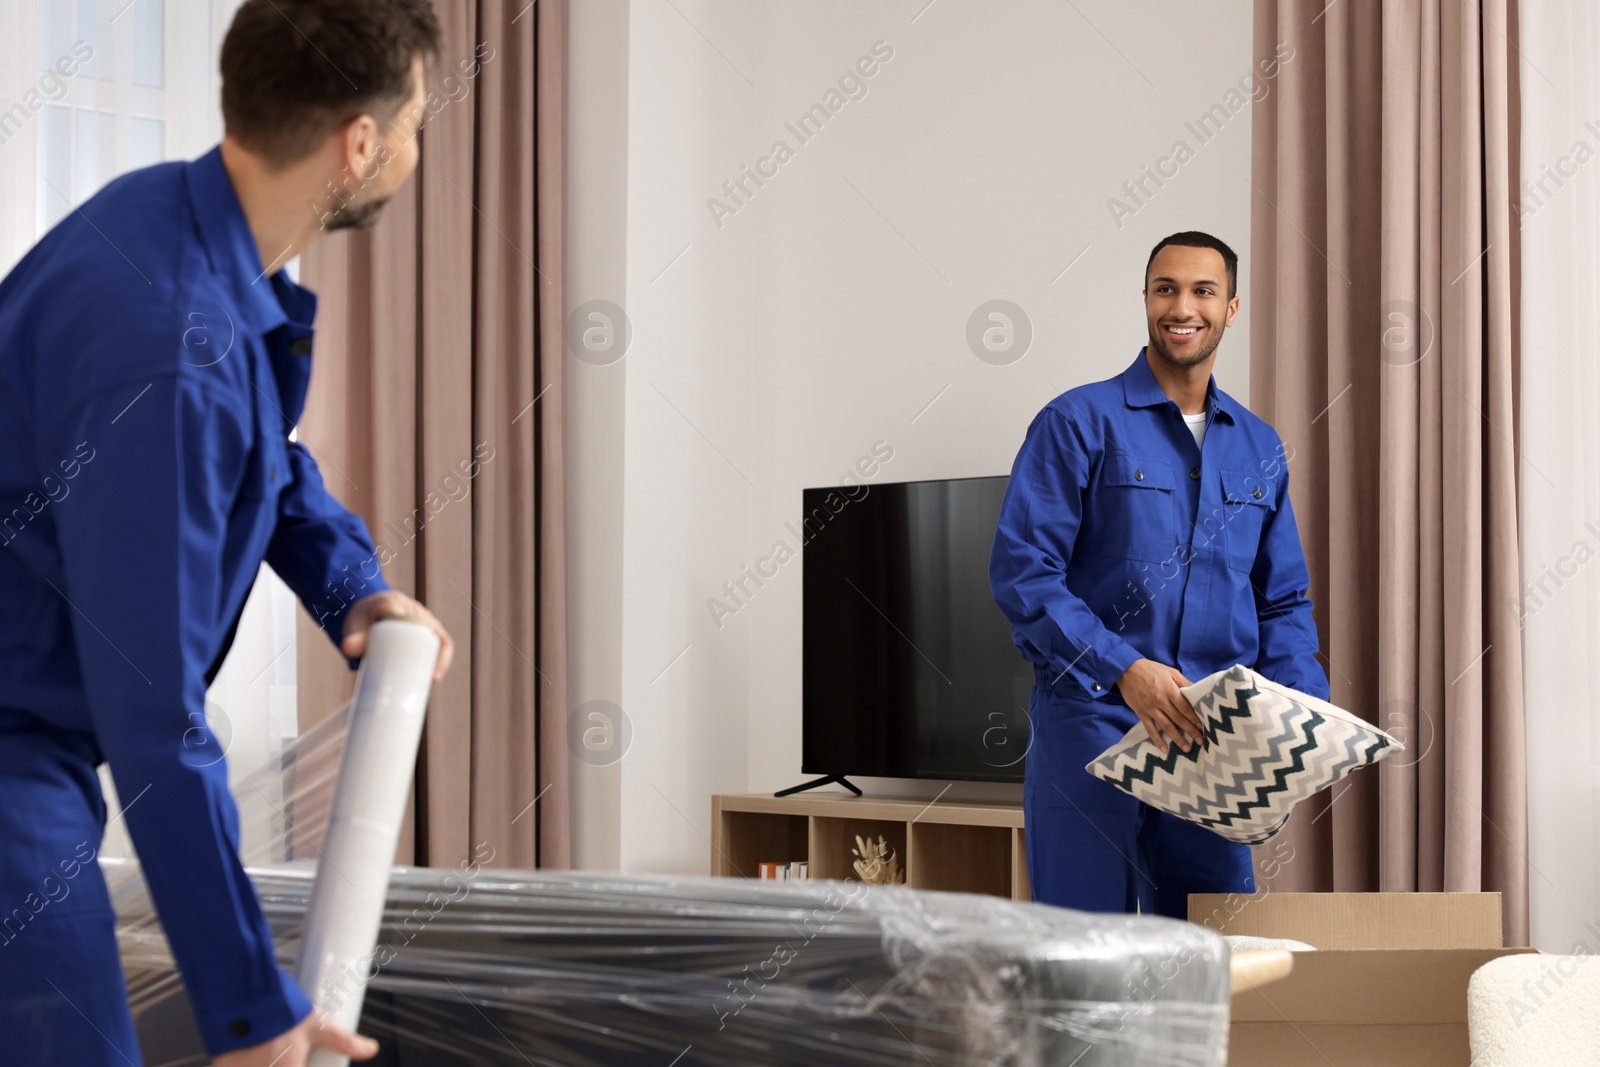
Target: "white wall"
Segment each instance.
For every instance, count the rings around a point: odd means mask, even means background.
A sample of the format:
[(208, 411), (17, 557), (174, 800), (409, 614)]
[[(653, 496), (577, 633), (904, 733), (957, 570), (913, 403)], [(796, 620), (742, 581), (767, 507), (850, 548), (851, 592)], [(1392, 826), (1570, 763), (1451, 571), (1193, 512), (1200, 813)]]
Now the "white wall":
[(1594, 953), (1600, 946), (1600, 578), (1591, 562), (1600, 552), (1600, 418), (1600, 316), (1593, 299), (1600, 282), (1600, 168), (1593, 160), (1600, 143), (1600, 63), (1589, 44), (1600, 31), (1600, 2), (1521, 6), (1520, 39), (1528, 69), (1540, 72), (1523, 80), (1520, 224), (1522, 259), (1520, 493), (1525, 728), (1527, 759), (1531, 945), (1549, 953)]
[[(879, 440), (895, 450), (877, 482), (1006, 473), (1030, 417), (1058, 391), (1123, 370), (1145, 339), (1139, 288), (1150, 245), (1175, 229), (1206, 229), (1248, 252), (1249, 107), (1204, 142), (1187, 127), (1250, 71), (1250, 6), (1123, 5), (1110, 2), (977, 4), (969, 0), (740, 4), (725, 0), (634, 0), (625, 32), (611, 1), (575, 5), (570, 306), (601, 297), (627, 308), (634, 342), (622, 362), (600, 369), (572, 359), (573, 418), (568, 443), (576, 470), (599, 465), (599, 480), (572, 479), (573, 702), (618, 698), (633, 727), (632, 747), (614, 768), (575, 764), (577, 861), (636, 870), (704, 872), (709, 854), (709, 796), (715, 792), (769, 791), (800, 780), (800, 562), (788, 564), (719, 629), (706, 603), (785, 533), (805, 487), (832, 484)], [(964, 339), (969, 314), (994, 297), (1021, 305), (1035, 331), (1030, 351), (1008, 367), (979, 361)], [(894, 53), (807, 143), (787, 128), (881, 40)], [(618, 46), (626, 56), (626, 200), (606, 196), (619, 155), (576, 119), (616, 126), (617, 83), (577, 75), (584, 61), (618, 66)], [(1106, 203), (1182, 139), (1194, 153), (1119, 229)], [(706, 204), (759, 159), (783, 139), (793, 155), (720, 220)], [(1221, 349), (1219, 383), (1246, 401), (1249, 305)], [(867, 782), (875, 790), (934, 796), (942, 783)], [(964, 786), (948, 795), (1017, 795), (1017, 788)], [(600, 399), (621, 378), (621, 406)]]

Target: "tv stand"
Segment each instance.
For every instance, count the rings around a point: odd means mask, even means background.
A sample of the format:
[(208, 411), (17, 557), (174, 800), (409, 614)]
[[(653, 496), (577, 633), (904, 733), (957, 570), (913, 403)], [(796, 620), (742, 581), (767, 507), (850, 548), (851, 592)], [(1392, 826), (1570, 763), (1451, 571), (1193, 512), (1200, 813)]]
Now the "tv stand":
[(906, 884), (913, 888), (989, 894), (1025, 901), (1030, 899), (1023, 811), (1020, 803), (857, 797), (840, 794), (816, 794), (779, 798), (766, 794), (712, 796), (712, 875), (755, 878), (763, 862), (808, 861), (811, 879), (857, 879), (853, 866), (857, 835), (868, 841), (883, 838), (900, 860)]
[(782, 798), (823, 786), (836, 783), (846, 788), (857, 797), (862, 797), (862, 791), (842, 775), (830, 775), (812, 780), (774, 793), (774, 797)]

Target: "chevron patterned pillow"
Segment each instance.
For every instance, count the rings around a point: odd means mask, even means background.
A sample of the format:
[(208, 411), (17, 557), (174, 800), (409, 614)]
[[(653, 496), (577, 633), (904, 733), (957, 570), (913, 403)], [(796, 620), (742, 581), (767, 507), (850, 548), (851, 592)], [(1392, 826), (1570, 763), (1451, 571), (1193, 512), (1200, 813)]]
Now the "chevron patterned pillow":
[(1153, 807), (1204, 826), (1230, 840), (1254, 846), (1267, 841), (1285, 825), (1294, 806), (1312, 794), (1405, 747), (1392, 737), (1339, 707), (1268, 680), (1248, 668), (1236, 665), (1182, 689), (1204, 726), (1208, 744), (1185, 753), (1175, 744), (1164, 754), (1152, 743), (1142, 722), (1086, 766), (1086, 770)]

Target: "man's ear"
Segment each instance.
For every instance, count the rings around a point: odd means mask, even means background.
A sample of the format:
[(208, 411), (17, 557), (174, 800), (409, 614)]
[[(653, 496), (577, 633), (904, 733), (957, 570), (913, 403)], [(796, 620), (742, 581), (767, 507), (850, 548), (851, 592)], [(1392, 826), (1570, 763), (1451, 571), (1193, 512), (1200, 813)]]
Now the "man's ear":
[(1232, 326), (1240, 306), (1240, 298), (1236, 296), (1229, 301), (1227, 314), (1224, 325), (1228, 327)]
[(376, 121), (371, 115), (364, 113), (348, 121), (343, 128), (343, 163), (349, 172), (364, 177), (369, 173), (381, 142)]

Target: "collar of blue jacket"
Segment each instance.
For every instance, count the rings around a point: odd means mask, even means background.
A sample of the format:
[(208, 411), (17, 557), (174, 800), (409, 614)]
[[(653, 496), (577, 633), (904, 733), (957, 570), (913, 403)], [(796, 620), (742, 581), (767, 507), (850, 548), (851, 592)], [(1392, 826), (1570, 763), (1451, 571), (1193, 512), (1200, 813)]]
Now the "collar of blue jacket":
[[(1173, 402), (1165, 395), (1148, 364), (1146, 348), (1141, 348), (1135, 360), (1122, 375), (1123, 389), (1127, 404), (1131, 408), (1141, 408), (1165, 405)], [(1208, 381), (1207, 398), (1208, 422), (1220, 415), (1230, 422), (1238, 422), (1238, 403), (1227, 394), (1217, 388), (1214, 375)]]
[(201, 243), (213, 272), (227, 284), (236, 309), (242, 314), (246, 328), (261, 336), (289, 322), (308, 330), (315, 317), (316, 295), (287, 278), (281, 251), (273, 263), (263, 264), (256, 240), (223, 163), (220, 145), (185, 166), (184, 179), (191, 199)]

